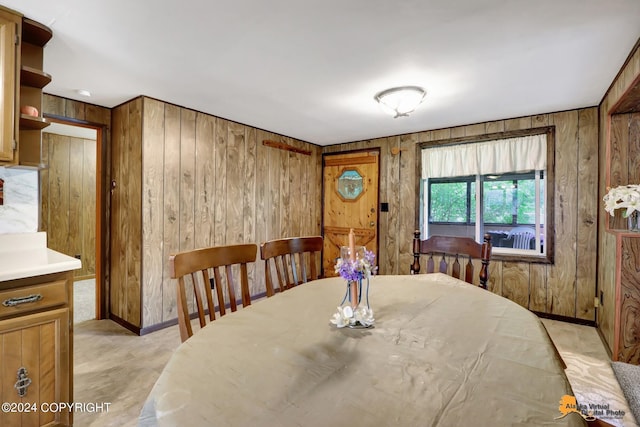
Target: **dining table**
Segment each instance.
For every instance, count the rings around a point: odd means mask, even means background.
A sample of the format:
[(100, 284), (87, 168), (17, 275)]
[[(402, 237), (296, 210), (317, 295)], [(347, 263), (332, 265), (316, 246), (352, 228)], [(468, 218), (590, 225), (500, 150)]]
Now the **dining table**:
[(217, 319), (198, 331), (175, 350), (148, 396), (138, 420), (139, 426), (498, 426), (582, 426), (587, 424), (578, 413), (563, 415), (559, 408), (564, 396), (573, 396), (562, 361), (542, 323), (532, 312), (505, 298), (441, 273), (413, 275), (381, 275), (370, 278), (368, 294), (363, 294), (362, 305), (368, 300), (375, 319), (373, 326), (366, 328), (337, 327), (329, 321), (343, 300), (347, 285), (342, 278), (324, 278), (297, 286)]

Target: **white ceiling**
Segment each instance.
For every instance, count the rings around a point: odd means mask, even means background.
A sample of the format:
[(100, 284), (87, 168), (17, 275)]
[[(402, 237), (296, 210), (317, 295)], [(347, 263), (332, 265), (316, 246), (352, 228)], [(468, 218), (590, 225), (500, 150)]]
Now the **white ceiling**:
[[(53, 82), (45, 88), (45, 92), (110, 107), (142, 94), (320, 145), (324, 145), (597, 105), (640, 36), (640, 0), (629, 0), (185, 0), (0, 0), (3, 4), (52, 28), (54, 36), (45, 49), (45, 71), (53, 75)], [(398, 85), (420, 85), (428, 91), (427, 99), (411, 116), (395, 119), (383, 113), (373, 100), (374, 93)], [(78, 88), (92, 91), (90, 99), (76, 94)]]

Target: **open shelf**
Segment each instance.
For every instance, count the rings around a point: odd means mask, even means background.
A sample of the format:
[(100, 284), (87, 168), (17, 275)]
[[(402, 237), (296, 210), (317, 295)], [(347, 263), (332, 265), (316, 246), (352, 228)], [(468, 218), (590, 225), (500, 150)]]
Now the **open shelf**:
[(20, 130), (40, 130), (50, 125), (50, 122), (46, 119), (42, 117), (35, 117), (23, 114), (20, 114)]
[(46, 26), (37, 22), (27, 18), (23, 18), (22, 41), (42, 47), (44, 47), (48, 41), (52, 38), (52, 31)]
[(52, 76), (40, 70), (30, 67), (26, 66), (22, 66), (20, 75), (21, 81), (21, 85), (33, 87), (41, 89), (51, 82)]

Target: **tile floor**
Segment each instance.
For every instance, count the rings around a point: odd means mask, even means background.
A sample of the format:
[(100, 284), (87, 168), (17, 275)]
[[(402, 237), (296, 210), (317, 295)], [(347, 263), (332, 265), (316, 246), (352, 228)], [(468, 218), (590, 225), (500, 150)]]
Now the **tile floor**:
[[(136, 426), (137, 418), (149, 392), (173, 351), (180, 343), (178, 327), (172, 327), (139, 337), (109, 320), (88, 320), (75, 325), (74, 397), (76, 402), (110, 402), (109, 412), (93, 413), (76, 413), (74, 425), (84, 427), (113, 426)], [(622, 420), (607, 420), (614, 425), (627, 427), (636, 425), (611, 370), (609, 358), (595, 328), (551, 320), (542, 319), (567, 366), (567, 375), (572, 385), (574, 393), (580, 402), (607, 403), (611, 408), (626, 410), (627, 416)]]

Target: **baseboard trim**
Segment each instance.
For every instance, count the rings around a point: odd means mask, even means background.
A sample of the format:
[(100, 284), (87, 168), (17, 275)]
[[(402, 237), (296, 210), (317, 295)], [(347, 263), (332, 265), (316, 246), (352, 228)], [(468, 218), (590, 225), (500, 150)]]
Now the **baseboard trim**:
[[(172, 319), (142, 328), (138, 328), (139, 332), (138, 335), (142, 336), (168, 327), (174, 326), (178, 324), (178, 317)], [(266, 297), (266, 292), (262, 292), (252, 296), (250, 300), (255, 301), (260, 299)], [(197, 312), (189, 314), (192, 320), (198, 318)], [(224, 307), (228, 310), (230, 310), (230, 306), (228, 303)], [(204, 314), (208, 315), (210, 310), (206, 309)], [(241, 306), (241, 301), (238, 301), (237, 304)], [(131, 330), (133, 329), (126, 327)]]
[(539, 317), (571, 323), (595, 327), (596, 325), (595, 321), (588, 320), (571, 317), (539, 312), (534, 311), (532, 312)]
[(140, 328), (117, 316), (112, 313), (109, 313), (109, 319), (129, 330), (137, 335), (141, 335), (140, 334), (141, 329)]

